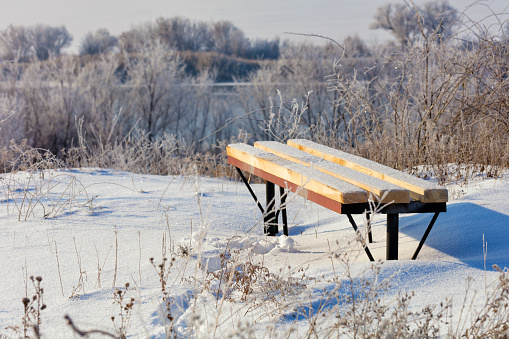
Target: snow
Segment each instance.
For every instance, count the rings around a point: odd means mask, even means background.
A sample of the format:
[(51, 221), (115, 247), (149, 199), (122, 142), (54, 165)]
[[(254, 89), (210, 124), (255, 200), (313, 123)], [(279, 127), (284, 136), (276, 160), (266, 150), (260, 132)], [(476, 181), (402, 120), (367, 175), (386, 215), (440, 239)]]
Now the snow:
[(346, 162), (354, 164), (384, 175), (384, 176), (393, 178), (399, 181), (403, 181), (420, 188), (429, 189), (438, 188), (435, 184), (416, 177), (404, 172), (400, 171), (367, 159), (329, 147), (304, 139), (292, 139), (291, 142), (317, 151), (343, 160)]
[[(288, 160), (282, 158), (274, 154), (243, 143), (238, 143), (227, 146), (230, 148), (244, 153), (250, 156), (246, 158), (242, 157), (241, 161), (249, 161), (249, 165), (265, 170), (270, 173), (277, 175), (286, 180), (310, 190), (314, 190), (306, 185), (310, 182), (315, 182), (319, 184), (321, 189), (325, 186), (332, 189), (332, 195), (329, 191), (329, 197), (337, 201), (343, 201), (343, 194), (357, 194), (361, 197), (365, 195), (365, 191), (352, 184), (322, 172), (316, 168), (310, 167)], [(279, 173), (273, 173), (268, 169), (258, 166), (257, 161), (259, 158), (283, 168)], [(298, 179), (291, 173), (298, 173)], [(318, 193), (324, 193), (318, 190)], [(365, 199), (367, 202), (367, 195)]]
[[(127, 281), (130, 287), (126, 296), (135, 300), (127, 333), (129, 337), (164, 338), (169, 327), (164, 325), (167, 313), (158, 272), (163, 256), (174, 259), (165, 261), (165, 278), (174, 328), (179, 336), (224, 337), (229, 334), (254, 332), (259, 337), (273, 337), (275, 333), (291, 333), (293, 337), (304, 336), (309, 323), (305, 316), (333, 304), (320, 305), (320, 296), (327, 291), (345, 292), (337, 282), (369, 276), (375, 266), (379, 271), (377, 280), (389, 279), (391, 285), (382, 293), (386, 300), (394, 300), (400, 293), (415, 291), (411, 306), (416, 309), (451, 298), (453, 315), (458, 318), (467, 286), (477, 292), (474, 305), (482, 303), (499, 275), (491, 266), (509, 267), (509, 203), (509, 175), (496, 179), (479, 178), (465, 186), (449, 185), (451, 200), (448, 204), (448, 212), (440, 215), (416, 261), (409, 261), (431, 217), (430, 214), (409, 214), (400, 216), (399, 261), (385, 261), (385, 216), (375, 215), (373, 222), (374, 243), (368, 245), (374, 257), (383, 263), (370, 264), (346, 218), (295, 195), (288, 197), (289, 236), (267, 237), (262, 234), (262, 215), (243, 184), (224, 179), (193, 176), (153, 176), (89, 168), (31, 173), (0, 174), (0, 273), (0, 337), (16, 335), (5, 327), (21, 325), (23, 310), (22, 298), (34, 294), (29, 276), (41, 276), (46, 309), (41, 312), (41, 331), (43, 338), (65, 338), (73, 336), (63, 317), (69, 315), (81, 330), (99, 329), (116, 333), (110, 317), (115, 316), (118, 325), (120, 308), (112, 299), (116, 288), (123, 290)], [(224, 258), (237, 263), (248, 262), (265, 267), (278, 277), (254, 282), (255, 291), (244, 301), (231, 302), (221, 297), (225, 289), (211, 280), (212, 274), (220, 274)], [(264, 200), (264, 185), (252, 184), (259, 199)], [(335, 317), (318, 318), (318, 325), (325, 325)], [(364, 225), (364, 215), (355, 215), (356, 224)], [(488, 252), (484, 261), (483, 239)], [(296, 282), (291, 289), (284, 289), (290, 282)]]
[(266, 148), (269, 152), (274, 150), (274, 154), (283, 154), (291, 157), (296, 160), (292, 160), (318, 170), (335, 174), (339, 178), (358, 186), (359, 183), (370, 188), (379, 190), (383, 192), (400, 190), (404, 190), (398, 186), (372, 176), (326, 160), (321, 157), (316, 156), (279, 142), (269, 141), (259, 141), (259, 142), (254, 143)]

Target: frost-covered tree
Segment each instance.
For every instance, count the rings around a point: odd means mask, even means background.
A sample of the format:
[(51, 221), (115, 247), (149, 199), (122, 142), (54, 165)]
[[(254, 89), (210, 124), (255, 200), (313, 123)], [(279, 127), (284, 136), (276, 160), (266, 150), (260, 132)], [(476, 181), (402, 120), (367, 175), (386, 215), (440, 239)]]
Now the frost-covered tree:
[(107, 29), (97, 29), (94, 33), (90, 32), (85, 35), (81, 42), (79, 50), (80, 55), (89, 55), (102, 54), (112, 50), (118, 45), (118, 39), (110, 34)]
[(29, 31), (26, 27), (9, 25), (6, 29), (0, 32), (0, 58), (4, 60), (8, 60), (20, 62), (25, 62), (30, 60), (33, 54), (32, 43)]
[(253, 135), (253, 139), (258, 140), (274, 139), (274, 135), (266, 131), (270, 120), (275, 123), (274, 112), (281, 113), (275, 115), (284, 118), (289, 111), (299, 106), (299, 126), (310, 126), (317, 123), (321, 119), (328, 119), (327, 112), (330, 112), (332, 98), (328, 89), (326, 78), (330, 73), (330, 69), (337, 51), (331, 49), (327, 46), (321, 47), (308, 44), (286, 44), (282, 49), (280, 58), (276, 62), (263, 63), (258, 71), (251, 74), (248, 79), (250, 86), (237, 86), (238, 99), (246, 115), (243, 128)]
[(136, 26), (120, 35), (119, 42), (121, 49), (131, 52), (135, 51), (136, 47), (143, 44), (162, 43), (168, 48), (172, 48), (181, 51), (189, 50), (192, 51), (198, 51), (211, 50), (213, 44), (209, 24), (202, 22), (193, 22), (182, 17), (166, 18), (161, 17), (154, 22), (149, 22)]
[(25, 124), (25, 136), (32, 146), (49, 148), (56, 155), (64, 148), (68, 148), (75, 137), (75, 118), (84, 114), (78, 89), (77, 76), (81, 69), (73, 56), (65, 56), (61, 58), (52, 58), (45, 62), (34, 62), (29, 65), (23, 74), (20, 81), (20, 93), (25, 103), (22, 116)]
[(120, 59), (114, 54), (109, 53), (105, 54), (100, 54), (90, 62), (84, 63), (79, 72), (77, 82), (77, 90), (81, 99), (80, 107), (85, 114), (79, 117), (81, 120), (83, 129), (88, 137), (87, 143), (94, 145), (98, 144), (105, 146), (116, 138), (121, 138), (124, 127), (128, 130), (133, 126), (122, 126), (124, 116), (122, 106), (128, 99), (125, 98), (126, 89), (122, 86), (121, 79), (118, 75), (117, 71), (119, 67)]
[(232, 55), (241, 56), (248, 47), (249, 45), (249, 41), (241, 30), (232, 23), (228, 21), (220, 21), (213, 24), (212, 31), (213, 47), (215, 51), (228, 55)]
[(274, 60), (279, 58), (281, 54), (280, 49), (280, 42), (278, 38), (272, 40), (258, 39), (251, 43), (251, 46), (249, 50), (246, 54), (246, 56), (252, 59), (272, 59)]
[(179, 89), (179, 83), (185, 78), (182, 64), (174, 50), (168, 48), (161, 42), (137, 47), (138, 52), (129, 57), (127, 68), (128, 78), (127, 86), (130, 90), (129, 97), (130, 102), (129, 113), (132, 119), (132, 123), (138, 123), (138, 126), (148, 133), (151, 140), (174, 128), (177, 132), (183, 116), (183, 108)]
[(374, 21), (370, 26), (371, 29), (383, 29), (391, 32), (403, 48), (413, 45), (416, 40), (423, 36), (430, 37), (433, 35), (434, 39), (442, 39), (450, 36), (457, 22), (458, 15), (456, 10), (444, 0), (426, 2), (423, 7), (413, 6), (409, 4), (398, 3), (394, 4), (386, 4), (379, 7), (374, 17)]
[(161, 17), (156, 20), (155, 24), (151, 27), (152, 35), (156, 37), (169, 46), (181, 51), (188, 50), (195, 51), (206, 48), (206, 46), (210, 44), (210, 33), (207, 25), (192, 22), (188, 19), (180, 17), (166, 18)]
[(358, 35), (353, 35), (355, 36), (348, 36), (343, 40), (343, 44), (342, 45), (346, 51), (349, 56), (358, 57), (367, 57), (371, 55), (371, 51), (370, 50), (366, 44)]
[(377, 11), (374, 17), (374, 21), (370, 26), (371, 29), (383, 29), (388, 31), (393, 34), (402, 47), (405, 47), (413, 43), (419, 31), (416, 14), (414, 10), (405, 4), (399, 3), (394, 4), (390, 3), (381, 6), (377, 8)]
[(36, 57), (40, 60), (47, 60), (48, 58), (60, 55), (63, 48), (68, 47), (72, 41), (72, 36), (64, 26), (57, 27), (39, 24), (30, 29), (31, 39)]
[(422, 18), (422, 25), (426, 35), (429, 36), (434, 35), (438, 39), (444, 39), (450, 37), (453, 33), (454, 29), (458, 24), (458, 11), (445, 0), (433, 1), (425, 3), (420, 11)]
[(11, 25), (4, 30), (0, 32), (0, 55), (3, 59), (24, 62), (31, 60), (34, 56), (41, 60), (46, 60), (51, 57), (60, 55), (63, 48), (68, 47), (72, 41), (72, 36), (64, 26), (56, 27), (38, 24), (37, 25), (28, 27)]

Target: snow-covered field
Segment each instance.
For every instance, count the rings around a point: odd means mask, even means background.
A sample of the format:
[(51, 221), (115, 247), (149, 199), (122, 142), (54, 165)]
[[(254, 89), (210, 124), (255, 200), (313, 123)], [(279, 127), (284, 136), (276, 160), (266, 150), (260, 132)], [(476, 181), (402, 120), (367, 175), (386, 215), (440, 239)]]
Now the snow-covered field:
[[(243, 184), (215, 178), (150, 176), (99, 169), (78, 169), (0, 175), (0, 338), (15, 336), (15, 332), (5, 327), (21, 326), (24, 311), (22, 298), (34, 295), (34, 288), (29, 276), (42, 277), (43, 297), (47, 308), (41, 311), (41, 333), (44, 338), (67, 338), (74, 334), (63, 318), (68, 314), (80, 330), (98, 329), (114, 333), (121, 323), (120, 307), (113, 297), (117, 288), (125, 291), (125, 282), (130, 284), (122, 303), (124, 307), (134, 298), (133, 309), (122, 310), (131, 316), (126, 330), (127, 336), (164, 338), (170, 326), (164, 315), (166, 309), (158, 267), (166, 256), (164, 277), (175, 333), (180, 336), (221, 337), (237, 333), (259, 337), (288, 336), (300, 337), (307, 335), (312, 322), (319, 334), (325, 335), (337, 319), (334, 315), (343, 304), (330, 296), (349, 292), (343, 287), (364, 278), (382, 288), (378, 297), (386, 304), (396, 306), (395, 300), (405, 292), (416, 292), (410, 303), (411, 310), (419, 310), (428, 305), (452, 300), (451, 318), (458, 320), (470, 276), (469, 291), (477, 291), (473, 305), (482, 305), (500, 275), (491, 266), (509, 267), (509, 177), (473, 180), (467, 186), (449, 185), (451, 197), (447, 213), (440, 215), (417, 261), (409, 260), (430, 219), (430, 214), (400, 215), (400, 261), (385, 262), (385, 221), (382, 215), (375, 216), (373, 229), (374, 243), (369, 245), (374, 257), (384, 262), (372, 265), (358, 243), (346, 216), (336, 214), (296, 196), (291, 196), (288, 203), (289, 237), (265, 237), (262, 233), (261, 214)], [(245, 281), (238, 280), (226, 269), (247, 262), (252, 266), (243, 265)], [(260, 198), (264, 199), (264, 185), (252, 185)], [(264, 274), (248, 274), (249, 266)], [(363, 216), (354, 216), (359, 225), (364, 225)], [(382, 289), (384, 279), (390, 283)], [(313, 318), (317, 314), (331, 315)]]

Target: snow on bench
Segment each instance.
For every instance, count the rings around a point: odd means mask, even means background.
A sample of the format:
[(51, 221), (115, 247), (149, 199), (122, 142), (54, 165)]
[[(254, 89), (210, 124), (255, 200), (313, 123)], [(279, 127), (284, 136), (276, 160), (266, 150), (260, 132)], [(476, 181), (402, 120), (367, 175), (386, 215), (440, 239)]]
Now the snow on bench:
[(409, 174), (388, 167), (367, 159), (344, 152), (304, 139), (294, 139), (288, 141), (288, 145), (295, 148), (324, 159), (357, 171), (402, 187), (409, 190), (411, 196), (414, 200), (429, 203), (448, 202), (448, 191), (444, 188), (439, 188), (433, 184)]
[(232, 144), (227, 147), (227, 155), (241, 161), (248, 165), (284, 180), (288, 183), (284, 187), (288, 189), (294, 188), (296, 190), (300, 187), (305, 189), (322, 195), (332, 200), (345, 204), (367, 202), (368, 198), (366, 192), (362, 189), (344, 181), (335, 179), (334, 177), (311, 168), (280, 157), (276, 155), (246, 144)]
[(372, 176), (326, 160), (325, 159), (278, 142), (270, 141), (264, 141), (254, 143), (255, 147), (274, 154), (280, 157), (318, 170), (322, 172), (354, 185), (366, 191), (371, 200), (386, 203), (394, 202), (397, 203), (410, 203), (409, 191), (405, 189), (393, 184)]

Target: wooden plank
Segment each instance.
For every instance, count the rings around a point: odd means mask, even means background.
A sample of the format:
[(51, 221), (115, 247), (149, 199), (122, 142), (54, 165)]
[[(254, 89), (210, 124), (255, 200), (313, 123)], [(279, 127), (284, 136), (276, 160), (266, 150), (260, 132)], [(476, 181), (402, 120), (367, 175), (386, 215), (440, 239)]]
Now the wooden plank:
[(306, 189), (343, 204), (367, 202), (367, 193), (355, 186), (321, 172), (300, 164), (295, 163), (272, 154), (245, 144), (231, 144), (227, 146), (227, 155), (255, 168), (260, 169), (270, 174), (280, 178), (290, 183), (295, 184)]
[(372, 201), (386, 203), (410, 203), (410, 195), (408, 190), (396, 185), (354, 170), (326, 160), (322, 158), (278, 142), (272, 141), (263, 141), (254, 143), (255, 147), (274, 154), (282, 158), (313, 168), (359, 187), (366, 191)]
[(288, 141), (288, 145), (298, 149), (336, 163), (341, 165), (402, 187), (409, 190), (413, 200), (429, 203), (440, 202), (448, 202), (448, 194), (447, 189), (439, 187), (433, 184), (406, 173), (391, 168), (366, 159), (303, 139), (294, 139)]
[[(268, 181), (293, 192), (307, 199), (335, 212), (342, 214), (345, 207), (355, 206), (355, 212), (360, 211), (358, 214), (366, 213), (364, 212), (369, 209), (369, 203), (364, 203), (344, 204), (330, 199), (317, 193), (313, 192), (294, 184), (268, 173), (262, 170), (249, 165), (233, 157), (228, 156), (228, 162), (229, 164), (239, 168)], [(363, 208), (361, 212), (361, 206)]]

